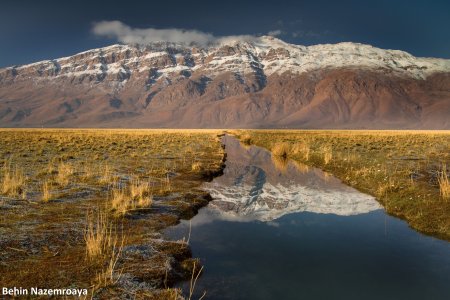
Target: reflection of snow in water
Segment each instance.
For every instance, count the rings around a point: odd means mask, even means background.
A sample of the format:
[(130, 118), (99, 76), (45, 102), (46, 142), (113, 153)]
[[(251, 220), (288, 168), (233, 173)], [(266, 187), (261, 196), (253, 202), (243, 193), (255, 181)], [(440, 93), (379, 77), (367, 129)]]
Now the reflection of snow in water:
[(255, 147), (243, 148), (236, 139), (226, 136), (223, 140), (226, 146), (227, 160), (223, 176), (216, 178), (213, 182), (204, 184), (204, 188), (211, 193), (214, 199), (209, 206), (220, 211), (223, 217), (253, 220), (270, 221), (289, 213), (308, 211), (316, 213), (330, 213), (344, 216), (365, 213), (381, 208), (373, 197), (363, 194), (345, 185), (335, 178), (326, 173), (314, 168), (309, 168), (296, 162), (279, 161), (273, 158), (269, 152), (261, 148)]

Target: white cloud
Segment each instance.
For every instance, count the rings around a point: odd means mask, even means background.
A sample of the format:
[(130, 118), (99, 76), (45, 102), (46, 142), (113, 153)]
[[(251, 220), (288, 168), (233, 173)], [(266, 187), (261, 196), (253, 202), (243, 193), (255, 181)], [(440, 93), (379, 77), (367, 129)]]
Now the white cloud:
[(319, 31), (307, 30), (299, 30), (291, 33), (292, 37), (297, 38), (297, 37), (310, 38), (319, 38), (330, 34), (332, 32), (328, 30), (317, 32)]
[[(191, 44), (193, 43), (203, 45), (211, 43), (221, 43), (238, 40), (251, 40), (257, 37), (250, 35), (241, 35), (217, 37), (210, 33), (206, 33), (198, 30), (176, 29), (177, 28), (167, 29), (163, 29), (147, 28), (143, 29), (139, 28), (133, 28), (119, 21), (101, 21), (94, 23), (92, 30), (93, 33), (98, 36), (115, 39), (120, 42), (130, 44), (146, 44), (157, 41), (165, 41), (179, 43)], [(274, 31), (275, 35), (278, 31)]]
[(271, 30), (273, 31), (269, 31), (267, 34), (270, 36), (271, 36), (275, 37), (283, 34), (283, 31), (281, 30)]

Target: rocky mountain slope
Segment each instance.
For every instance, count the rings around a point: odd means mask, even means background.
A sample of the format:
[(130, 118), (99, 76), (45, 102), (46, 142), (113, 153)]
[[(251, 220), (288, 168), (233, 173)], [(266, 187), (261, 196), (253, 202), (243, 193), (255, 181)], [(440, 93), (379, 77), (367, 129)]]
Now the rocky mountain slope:
[(208, 47), (200, 47), (160, 42), (144, 46), (132, 45), (116, 45), (84, 52), (68, 57), (0, 69), (0, 126), (7, 127), (24, 126), (35, 127), (191, 127), (226, 128), (240, 127), (267, 128), (409, 128), (450, 129), (450, 60), (415, 57), (405, 52), (394, 50), (383, 50), (367, 45), (348, 43), (329, 45), (304, 46), (292, 45), (272, 37), (266, 36), (245, 41), (232, 41)]

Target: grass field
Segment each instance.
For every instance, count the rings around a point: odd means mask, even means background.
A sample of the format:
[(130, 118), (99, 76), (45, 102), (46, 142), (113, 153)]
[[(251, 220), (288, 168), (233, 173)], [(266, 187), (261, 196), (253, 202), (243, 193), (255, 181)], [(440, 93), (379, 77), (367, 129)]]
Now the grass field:
[(277, 162), (291, 158), (311, 166), (318, 167), (333, 174), (347, 184), (361, 191), (375, 196), (389, 214), (405, 219), (414, 229), (450, 241), (450, 187), (448, 178), (450, 163), (450, 131), (386, 131), (304, 130), (240, 130), (231, 132), (237, 135), (244, 144), (253, 144), (270, 149)]
[[(207, 204), (211, 197), (199, 188), (200, 184), (220, 174), (224, 166), (225, 153), (220, 144), (220, 130), (142, 130), (2, 129), (0, 135), (0, 285), (28, 287), (65, 287), (88, 288), (88, 298), (108, 299), (128, 297), (139, 299), (181, 299), (180, 291), (170, 287), (181, 279), (191, 278), (194, 267), (199, 270), (198, 261), (192, 257), (187, 241), (167, 241), (162, 238), (161, 230), (193, 216), (199, 208)], [(377, 197), (388, 213), (406, 219), (413, 228), (425, 233), (450, 240), (450, 191), (448, 166), (450, 166), (450, 132), (396, 131), (311, 131), (289, 130), (234, 130), (229, 132), (238, 136), (244, 144), (254, 144), (271, 150), (275, 161), (282, 171), (288, 158), (328, 171), (349, 185)]]
[(185, 241), (172, 242), (162, 239), (160, 231), (168, 226), (176, 224), (181, 218), (191, 218), (200, 207), (207, 204), (209, 196), (198, 188), (201, 183), (219, 174), (223, 168), (224, 153), (217, 135), (221, 131), (205, 130), (78, 130), (3, 129), (0, 133), (0, 260), (1, 286), (30, 288), (35, 286), (53, 288), (69, 287), (86, 288), (99, 299), (106, 299), (127, 297), (141, 299), (179, 299), (179, 290), (171, 288), (172, 283), (183, 278), (190, 278), (195, 260), (191, 256), (189, 247)]

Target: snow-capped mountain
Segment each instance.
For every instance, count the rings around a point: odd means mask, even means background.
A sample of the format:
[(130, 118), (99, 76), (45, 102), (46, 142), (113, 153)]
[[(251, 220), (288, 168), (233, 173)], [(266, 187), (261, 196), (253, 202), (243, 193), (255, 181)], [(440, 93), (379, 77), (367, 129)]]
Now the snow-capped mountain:
[(0, 69), (0, 126), (93, 126), (148, 127), (303, 127), (450, 128), (450, 60), (427, 58), (417, 58), (405, 52), (394, 50), (384, 50), (367, 45), (352, 43), (342, 43), (330, 45), (301, 46), (289, 44), (272, 37), (266, 36), (245, 41), (229, 41), (207, 47), (200, 47), (162, 42), (145, 45), (116, 45), (87, 51), (68, 57)]

